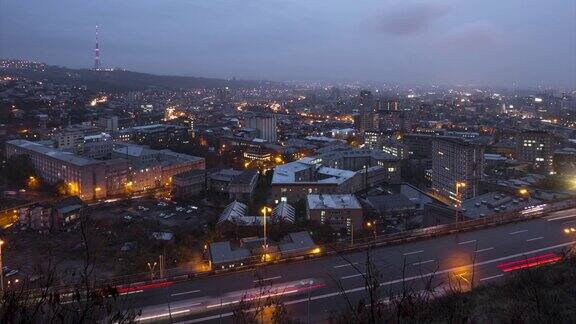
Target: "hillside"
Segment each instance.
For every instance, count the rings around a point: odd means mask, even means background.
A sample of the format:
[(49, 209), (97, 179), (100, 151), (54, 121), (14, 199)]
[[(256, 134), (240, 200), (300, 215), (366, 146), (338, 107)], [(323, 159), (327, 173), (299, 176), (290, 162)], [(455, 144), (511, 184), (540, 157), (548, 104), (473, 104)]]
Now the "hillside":
[(175, 90), (179, 89), (202, 88), (212, 88), (228, 86), (235, 88), (242, 88), (257, 87), (268, 83), (265, 81), (256, 81), (230, 80), (182, 76), (165, 76), (121, 70), (105, 71), (97, 71), (85, 69), (74, 69), (52, 66), (46, 66), (45, 70), (25, 69), (20, 68), (16, 69), (6, 68), (0, 70), (10, 75), (25, 77), (33, 80), (42, 81), (78, 86), (84, 86), (93, 91), (119, 91), (138, 90), (154, 88)]

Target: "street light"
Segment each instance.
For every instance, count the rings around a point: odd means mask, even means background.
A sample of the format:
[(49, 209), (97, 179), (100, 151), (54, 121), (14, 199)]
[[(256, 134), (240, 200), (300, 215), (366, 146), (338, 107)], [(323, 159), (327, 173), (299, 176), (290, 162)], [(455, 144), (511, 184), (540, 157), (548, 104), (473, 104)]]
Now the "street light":
[(265, 206), (261, 209), (261, 212), (263, 216), (263, 225), (264, 237), (264, 241), (263, 248), (266, 249), (267, 249), (268, 245), (267, 244), (267, 213), (272, 211), (273, 210), (269, 207)]
[(461, 209), (462, 204), (461, 197), (460, 188), (464, 188), (466, 187), (466, 183), (457, 181), (455, 185), (456, 189), (456, 200), (457, 204), (456, 207), (455, 220), (457, 224), (458, 220), (459, 209)]
[(522, 196), (527, 196), (528, 202), (530, 205), (531, 198), (530, 191), (526, 188), (521, 188), (518, 190), (518, 194)]
[(2, 253), (2, 245), (4, 244), (4, 240), (0, 240), (0, 295), (3, 295), (4, 291), (4, 275), (3, 270)]
[(373, 222), (368, 221), (366, 224), (368, 228), (373, 228), (373, 233), (375, 241), (376, 239), (376, 220), (371, 221)]
[(157, 262), (154, 262), (152, 265), (149, 261), (147, 264), (148, 268), (149, 267), (151, 275), (151, 281), (154, 277), (154, 270), (157, 264)]

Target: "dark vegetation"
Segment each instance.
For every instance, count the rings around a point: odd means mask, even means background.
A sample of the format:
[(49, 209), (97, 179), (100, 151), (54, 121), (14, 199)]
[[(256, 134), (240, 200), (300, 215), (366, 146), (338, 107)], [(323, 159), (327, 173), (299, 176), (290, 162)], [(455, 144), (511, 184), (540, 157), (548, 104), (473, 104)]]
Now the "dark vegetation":
[(122, 70), (104, 71), (96, 71), (85, 69), (73, 69), (53, 66), (49, 66), (43, 71), (28, 69), (6, 69), (11, 75), (25, 77), (34, 80), (76, 86), (85, 86), (92, 91), (120, 91), (141, 90), (150, 88), (167, 89), (177, 90), (177, 89), (229, 87), (254, 87), (265, 83), (258, 81), (242, 81), (182, 76), (170, 76), (156, 75)]

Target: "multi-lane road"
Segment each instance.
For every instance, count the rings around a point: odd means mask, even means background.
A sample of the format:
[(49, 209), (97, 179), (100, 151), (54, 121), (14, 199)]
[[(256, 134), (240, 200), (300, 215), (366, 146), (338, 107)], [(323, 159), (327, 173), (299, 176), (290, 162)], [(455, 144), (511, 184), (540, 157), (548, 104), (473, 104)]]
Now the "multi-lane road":
[[(342, 290), (353, 300), (360, 298), (365, 292), (362, 273), (366, 270), (366, 252), (355, 252), (339, 256), (324, 257), (300, 262), (260, 267), (256, 270), (231, 273), (171, 284), (165, 287), (135, 291), (125, 296), (127, 305), (142, 311), (141, 321), (158, 322), (167, 321), (193, 323), (200, 322), (230, 322), (233, 309), (242, 298), (254, 298), (262, 293), (279, 295), (287, 306), (290, 315), (305, 322), (309, 319), (316, 323), (326, 321), (332, 312), (344, 309), (346, 305)], [(407, 284), (414, 289), (420, 289), (429, 278), (437, 285), (458, 282), (463, 285), (488, 283), (505, 277), (508, 273), (501, 270), (503, 264), (569, 249), (576, 243), (576, 231), (570, 231), (571, 226), (576, 228), (576, 208), (550, 214), (543, 218), (439, 237), (400, 245), (378, 248), (371, 250), (371, 260), (380, 273), (381, 292), (394, 292)]]

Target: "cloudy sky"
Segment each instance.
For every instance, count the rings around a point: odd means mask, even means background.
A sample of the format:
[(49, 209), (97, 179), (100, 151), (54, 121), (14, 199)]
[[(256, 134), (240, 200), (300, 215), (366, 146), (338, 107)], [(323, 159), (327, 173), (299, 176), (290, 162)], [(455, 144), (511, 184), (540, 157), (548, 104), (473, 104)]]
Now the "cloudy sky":
[(510, 86), (514, 85), (576, 86), (576, 0), (454, 0), (450, 1), (374, 0), (65, 0), (0, 0), (0, 58), (27, 58), (70, 67), (91, 67), (93, 60), (94, 34), (95, 25), (101, 25), (101, 62), (104, 67), (120, 67), (143, 72), (214, 77), (235, 77), (247, 79), (343, 81), (357, 80), (411, 84), (464, 84)]

